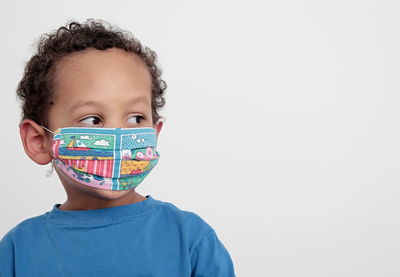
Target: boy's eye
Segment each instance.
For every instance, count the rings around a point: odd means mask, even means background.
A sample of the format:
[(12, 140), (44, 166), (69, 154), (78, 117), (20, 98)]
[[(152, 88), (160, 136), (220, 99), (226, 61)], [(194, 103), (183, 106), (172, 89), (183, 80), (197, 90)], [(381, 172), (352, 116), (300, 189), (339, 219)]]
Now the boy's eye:
[(82, 123), (88, 125), (98, 125), (102, 123), (100, 122), (102, 122), (100, 118), (96, 116), (90, 116), (85, 118), (79, 121)]
[(139, 124), (143, 121), (141, 120), (144, 120), (144, 117), (139, 115), (134, 115), (136, 116), (132, 116), (128, 118), (127, 122), (131, 124)]

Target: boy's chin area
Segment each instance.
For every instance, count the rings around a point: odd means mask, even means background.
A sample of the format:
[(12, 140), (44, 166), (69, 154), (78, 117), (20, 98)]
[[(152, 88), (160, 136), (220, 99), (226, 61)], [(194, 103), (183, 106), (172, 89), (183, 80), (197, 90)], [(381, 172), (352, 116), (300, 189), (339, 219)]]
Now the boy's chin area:
[(134, 189), (118, 191), (104, 190), (106, 189), (97, 188), (84, 185), (78, 182), (73, 181), (69, 181), (69, 185), (66, 186), (77, 188), (75, 190), (80, 191), (90, 195), (90, 196), (101, 199), (102, 200), (117, 200), (121, 198), (126, 196), (127, 194), (131, 194), (134, 190)]
[(132, 203), (139, 202), (146, 199), (146, 198), (137, 193), (133, 187), (133, 189), (118, 191), (112, 191), (99, 188), (91, 187), (80, 183), (72, 179), (63, 172), (55, 168), (56, 171), (66, 191), (68, 199), (63, 205), (74, 209), (95, 209), (109, 207), (132, 204)]

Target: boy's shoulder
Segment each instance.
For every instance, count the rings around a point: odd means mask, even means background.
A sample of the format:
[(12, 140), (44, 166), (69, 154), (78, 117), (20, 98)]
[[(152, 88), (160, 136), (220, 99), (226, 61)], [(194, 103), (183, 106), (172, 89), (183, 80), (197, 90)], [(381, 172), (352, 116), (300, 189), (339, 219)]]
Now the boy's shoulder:
[(157, 205), (167, 213), (168, 213), (179, 218), (179, 219), (197, 222), (207, 224), (199, 215), (191, 211), (185, 210), (178, 207), (174, 204), (170, 202), (167, 202), (159, 200), (154, 200)]
[(26, 241), (32, 241), (36, 240), (35, 235), (44, 231), (43, 224), (45, 221), (45, 217), (48, 213), (41, 215), (32, 217), (24, 220), (8, 231), (7, 233), (0, 237), (0, 257), (3, 255), (9, 255), (14, 252), (16, 243), (20, 242), (21, 240)]
[(176, 205), (169, 202), (165, 202), (160, 200), (155, 200), (157, 203), (160, 211), (160, 215), (164, 217), (167, 221), (171, 222), (175, 222), (177, 224), (187, 228), (200, 230), (202, 228), (204, 233), (210, 231), (213, 229), (202, 217), (195, 213), (191, 211), (185, 210), (178, 207)]
[(19, 223), (7, 232), (3, 237), (3, 239), (7, 238), (8, 237), (10, 238), (18, 235), (22, 233), (27, 234), (25, 233), (30, 233), (27, 231), (31, 231), (38, 228), (40, 226), (44, 227), (43, 226), (44, 221), (45, 223), (45, 219), (46, 215), (50, 212), (47, 212), (44, 214), (36, 216), (26, 219)]

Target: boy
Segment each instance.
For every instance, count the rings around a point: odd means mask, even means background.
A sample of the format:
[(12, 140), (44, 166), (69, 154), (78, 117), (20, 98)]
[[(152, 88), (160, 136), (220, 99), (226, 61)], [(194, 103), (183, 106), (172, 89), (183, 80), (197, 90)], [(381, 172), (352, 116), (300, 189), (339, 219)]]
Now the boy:
[(211, 227), (195, 214), (181, 210), (171, 204), (138, 194), (134, 189), (156, 165), (159, 157), (156, 147), (156, 141), (163, 124), (157, 111), (165, 105), (164, 94), (166, 87), (156, 63), (156, 54), (142, 45), (128, 33), (107, 26), (100, 21), (89, 20), (83, 24), (72, 22), (40, 40), (37, 52), (26, 65), (24, 75), (18, 86), (17, 92), (22, 101), (23, 119), (20, 125), (20, 133), (26, 154), (35, 162), (42, 165), (52, 163), (67, 193), (67, 201), (62, 204), (55, 204), (52, 210), (43, 215), (26, 220), (7, 233), (0, 243), (0, 277), (19, 276), (187, 276), (234, 276), (234, 269), (229, 255)]

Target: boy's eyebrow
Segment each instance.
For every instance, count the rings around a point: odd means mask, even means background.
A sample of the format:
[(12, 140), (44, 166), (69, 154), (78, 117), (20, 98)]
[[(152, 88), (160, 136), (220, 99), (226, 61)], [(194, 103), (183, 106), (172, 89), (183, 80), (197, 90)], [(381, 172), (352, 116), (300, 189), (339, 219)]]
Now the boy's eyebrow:
[[(96, 106), (98, 107), (103, 106), (99, 103), (94, 101), (82, 101), (84, 102), (79, 102), (71, 107), (69, 110), (69, 112), (71, 112), (83, 106)], [(132, 105), (138, 103), (143, 103), (147, 105), (149, 105), (148, 99), (144, 96), (139, 97), (133, 98), (131, 100), (126, 102), (127, 104)]]
[(94, 101), (82, 101), (84, 102), (79, 102), (73, 105), (69, 110), (69, 112), (71, 112), (83, 106), (101, 106), (100, 104)]
[(149, 105), (148, 98), (144, 97), (146, 96), (140, 96), (142, 97), (138, 97), (134, 98), (127, 102), (127, 103), (131, 104), (142, 103)]

